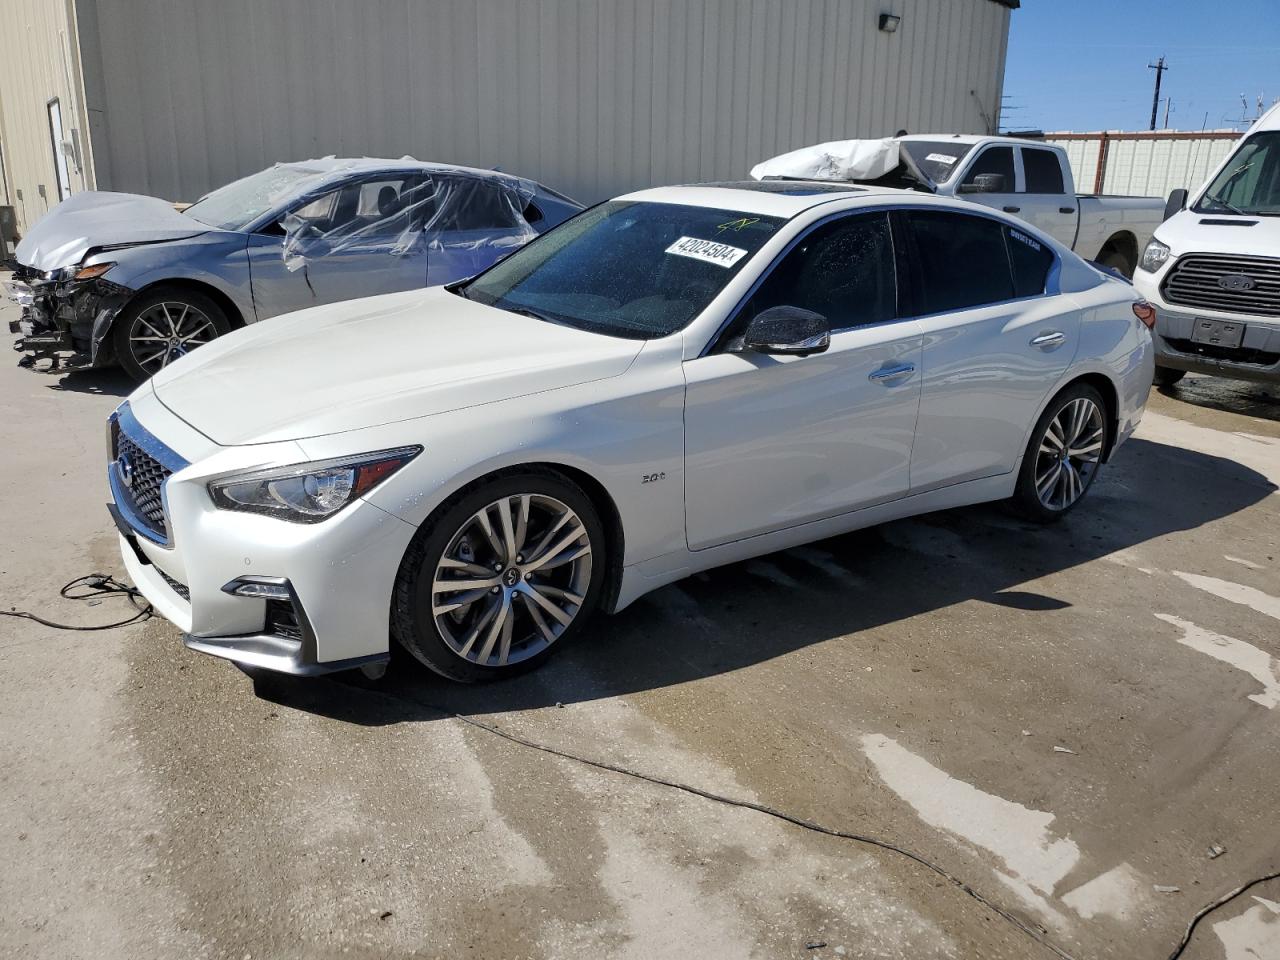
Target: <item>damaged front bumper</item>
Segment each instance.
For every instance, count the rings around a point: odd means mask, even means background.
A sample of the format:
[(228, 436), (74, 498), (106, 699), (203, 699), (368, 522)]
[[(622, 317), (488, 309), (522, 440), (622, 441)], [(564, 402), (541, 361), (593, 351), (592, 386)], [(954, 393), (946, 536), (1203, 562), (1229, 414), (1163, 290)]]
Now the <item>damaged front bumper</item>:
[[(19, 266), (12, 279), (4, 282), (7, 296), (22, 307), (20, 319), (10, 322), (10, 332), (18, 335), (13, 349), (28, 355), (23, 362), (29, 364), (40, 358), (65, 359), (76, 365), (103, 366), (115, 359), (108, 335), (115, 317), (133, 295), (133, 290), (102, 277), (85, 280), (61, 279)], [(72, 354), (70, 358), (61, 357), (66, 353)]]

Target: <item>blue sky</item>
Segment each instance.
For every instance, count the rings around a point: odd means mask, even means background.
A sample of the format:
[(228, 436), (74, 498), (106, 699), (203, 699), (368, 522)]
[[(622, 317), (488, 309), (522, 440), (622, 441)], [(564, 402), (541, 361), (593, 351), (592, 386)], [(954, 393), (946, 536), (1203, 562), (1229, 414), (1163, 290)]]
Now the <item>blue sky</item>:
[[(1260, 92), (1268, 105), (1280, 96), (1280, 0), (1022, 0), (1022, 8), (1012, 11), (1005, 81), (1004, 128), (1089, 131), (1102, 129), (1145, 130), (1149, 126), (1155, 71), (1146, 67), (1164, 53), (1171, 68), (1163, 74), (1161, 97), (1172, 96), (1171, 129), (1200, 129), (1207, 116), (1208, 129), (1227, 127), (1241, 116), (1241, 92), (1249, 99), (1251, 117)], [(1156, 126), (1163, 126), (1164, 105), (1162, 101)]]

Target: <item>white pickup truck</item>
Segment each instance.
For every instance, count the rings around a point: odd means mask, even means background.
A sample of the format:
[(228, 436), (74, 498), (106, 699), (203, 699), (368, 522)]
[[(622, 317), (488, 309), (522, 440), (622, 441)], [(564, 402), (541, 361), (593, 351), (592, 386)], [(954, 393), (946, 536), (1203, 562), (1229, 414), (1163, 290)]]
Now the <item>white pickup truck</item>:
[(1163, 219), (1165, 200), (1156, 198), (1084, 195), (1076, 194), (1072, 173), (1064, 149), (1041, 141), (994, 136), (946, 134), (918, 134), (880, 140), (840, 141), (797, 150), (757, 165), (751, 172), (754, 178), (785, 177), (893, 182), (918, 181), (918, 186), (942, 196), (953, 196), (999, 209), (1023, 219), (1068, 246), (1081, 256), (1132, 277), (1142, 251)]

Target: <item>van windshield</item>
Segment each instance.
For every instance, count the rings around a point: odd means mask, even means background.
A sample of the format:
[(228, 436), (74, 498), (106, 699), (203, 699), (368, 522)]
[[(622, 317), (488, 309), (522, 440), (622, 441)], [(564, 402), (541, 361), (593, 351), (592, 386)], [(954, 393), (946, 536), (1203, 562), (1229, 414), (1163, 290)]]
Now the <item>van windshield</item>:
[(1213, 180), (1193, 209), (1198, 213), (1230, 213), (1260, 216), (1280, 216), (1280, 131), (1258, 133), (1249, 138), (1240, 146), (1227, 164)]

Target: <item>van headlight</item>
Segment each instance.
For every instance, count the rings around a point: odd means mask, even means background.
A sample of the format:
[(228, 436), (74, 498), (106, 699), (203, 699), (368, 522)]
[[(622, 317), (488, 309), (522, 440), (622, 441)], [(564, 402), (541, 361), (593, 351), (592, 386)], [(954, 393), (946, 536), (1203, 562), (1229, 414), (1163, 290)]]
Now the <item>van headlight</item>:
[(1170, 253), (1170, 247), (1154, 238), (1152, 238), (1145, 247), (1138, 266), (1145, 271), (1154, 273), (1168, 260)]
[(326, 519), (388, 478), (420, 453), (421, 446), (409, 446), (353, 456), (230, 475), (208, 483), (208, 491), (215, 505), (222, 509), (262, 514), (297, 523), (313, 523)]

